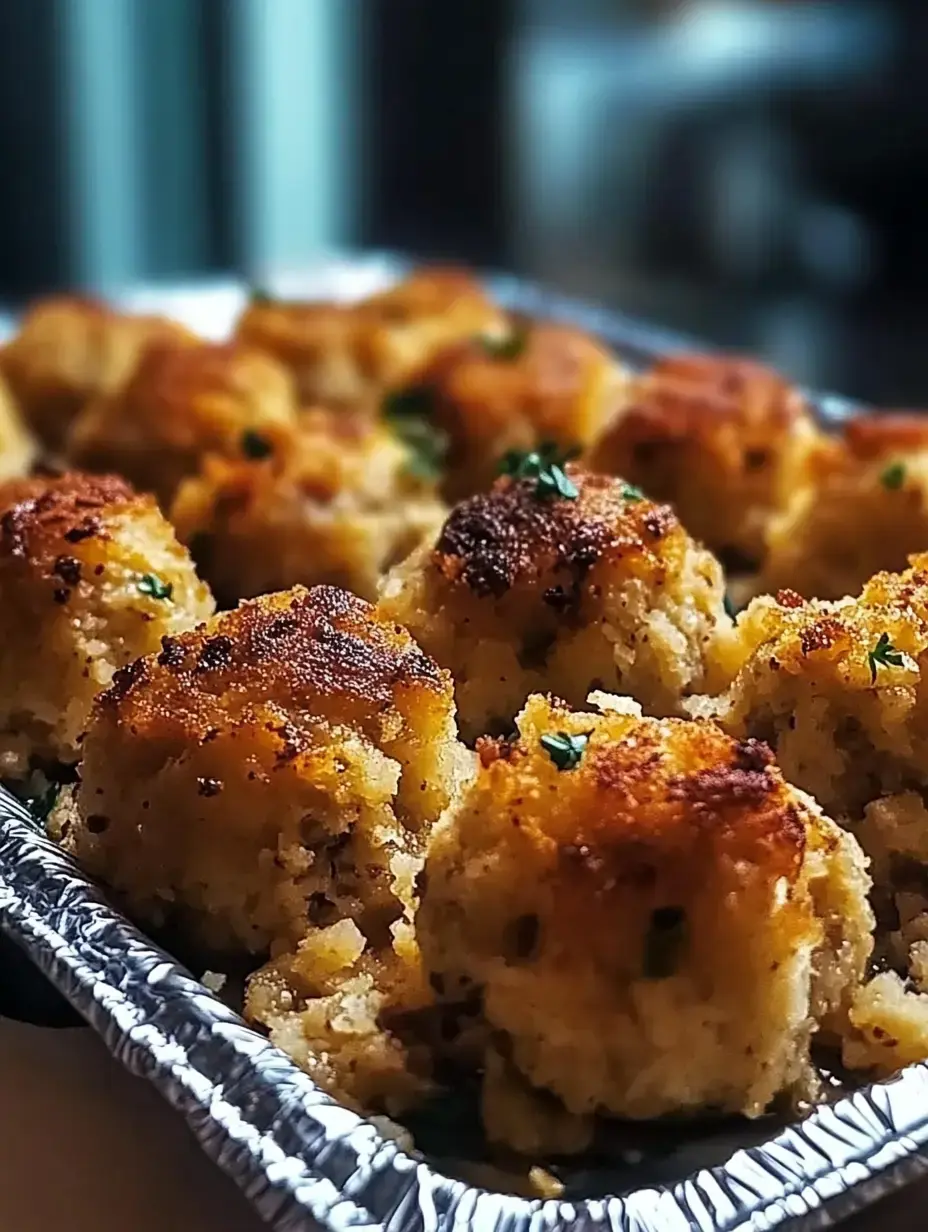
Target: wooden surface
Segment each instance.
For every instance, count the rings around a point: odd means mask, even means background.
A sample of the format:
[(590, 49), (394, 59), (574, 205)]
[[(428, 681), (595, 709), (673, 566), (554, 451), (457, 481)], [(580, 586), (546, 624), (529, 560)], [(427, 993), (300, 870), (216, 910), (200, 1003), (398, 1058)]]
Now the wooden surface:
[[(206, 1158), (180, 1119), (147, 1084), (128, 1075), (107, 1055), (101, 1042), (86, 1028), (48, 1029), (0, 1018), (0, 1232), (48, 1232), (62, 1227), (74, 1232), (159, 1232), (167, 1228), (206, 1232), (256, 1232), (263, 1226), (232, 1184)], [(842, 1232), (924, 1232), (928, 1227), (928, 1182), (924, 1182), (841, 1224)]]

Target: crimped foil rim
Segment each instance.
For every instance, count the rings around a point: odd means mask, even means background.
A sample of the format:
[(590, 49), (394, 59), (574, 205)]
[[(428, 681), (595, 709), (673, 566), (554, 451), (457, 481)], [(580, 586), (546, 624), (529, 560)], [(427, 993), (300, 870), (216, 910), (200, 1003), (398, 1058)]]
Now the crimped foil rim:
[[(525, 1199), (486, 1192), (446, 1178), (379, 1135), (374, 1127), (321, 1092), (303, 1072), (106, 903), (96, 886), (40, 830), (22, 805), (0, 788), (0, 928), (18, 944), (100, 1035), (121, 1064), (150, 1082), (185, 1118), (206, 1153), (235, 1180), (263, 1217), (281, 1231), (382, 1229), (386, 1232), (428, 1232), (449, 1228), (494, 1232), (540, 1232), (607, 1227), (615, 1232), (735, 1232), (739, 1229), (820, 1228), (925, 1173), (928, 1163), (920, 1153), (928, 1143), (928, 1065), (919, 1065), (814, 1112), (761, 1145), (735, 1151), (724, 1165), (700, 1170), (672, 1186), (644, 1188), (621, 1197), (577, 1201)], [(600, 334), (632, 367), (649, 362), (670, 350), (694, 346), (691, 341), (505, 276), (490, 276), (489, 288), (511, 309), (569, 321)], [(337, 294), (342, 286), (390, 280), (413, 263), (392, 253), (328, 259), (305, 273), (317, 295)], [(233, 283), (182, 290), (164, 304), (167, 288), (150, 288), (114, 299), (128, 306), (171, 311), (181, 297), (218, 297), (243, 294)], [(811, 399), (820, 419), (835, 422), (852, 413), (853, 405), (837, 397)], [(277, 287), (273, 274), (261, 284)]]

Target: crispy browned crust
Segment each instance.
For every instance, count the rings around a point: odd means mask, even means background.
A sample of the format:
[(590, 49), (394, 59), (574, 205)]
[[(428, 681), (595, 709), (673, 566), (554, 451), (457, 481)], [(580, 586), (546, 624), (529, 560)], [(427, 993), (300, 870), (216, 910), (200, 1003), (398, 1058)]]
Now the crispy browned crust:
[(804, 403), (793, 386), (764, 365), (738, 357), (691, 354), (671, 357), (657, 364), (638, 385), (636, 398), (623, 416), (623, 432), (636, 443), (682, 440), (688, 441), (711, 438), (724, 423), (733, 424), (746, 430), (757, 429), (774, 435), (787, 430), (805, 411)]
[(144, 354), (122, 394), (127, 415), (142, 408), (154, 436), (188, 438), (195, 443), (198, 429), (197, 423), (185, 423), (185, 411), (199, 401), (214, 398), (232, 399), (255, 394), (268, 379), (282, 384), (284, 377), (268, 357), (240, 343), (204, 344), (192, 347), (166, 343), (153, 344)]
[(25, 315), (20, 331), (0, 353), (0, 366), (29, 419), (50, 446), (59, 446), (72, 419), (93, 396), (110, 391), (124, 381), (147, 346), (155, 342), (171, 340), (175, 345), (193, 341), (195, 337), (180, 324), (163, 317), (122, 315), (101, 301), (89, 297), (57, 296), (38, 300)]
[(918, 452), (928, 449), (928, 418), (922, 413), (900, 411), (875, 415), (861, 415), (851, 418), (844, 426), (842, 434), (847, 447), (852, 456), (864, 462), (887, 457), (891, 455)]
[[(660, 545), (669, 536), (684, 533), (670, 507), (624, 497), (627, 486), (619, 479), (587, 473), (571, 464), (566, 471), (580, 493), (576, 500), (538, 498), (535, 481), (500, 478), (489, 493), (475, 496), (458, 504), (447, 520), (433, 552), (433, 564), (448, 581), (459, 581), (477, 594), (499, 596), (517, 585), (530, 585), (556, 574), (565, 576), (567, 584), (579, 584), (600, 560), (637, 556), (645, 567), (659, 568)], [(551, 605), (556, 607), (564, 590), (544, 596)]]
[(93, 476), (74, 471), (60, 476), (16, 480), (0, 486), (0, 572), (15, 568), (52, 581), (66, 600), (68, 587), (80, 581), (80, 545), (89, 540), (99, 540), (108, 538), (107, 521), (115, 513), (133, 505), (155, 509), (151, 497), (138, 495), (126, 481), (116, 476)]
[(112, 687), (97, 699), (97, 718), (111, 717), (131, 727), (153, 729), (180, 721), (189, 737), (205, 740), (253, 707), (276, 706), (295, 712), (311, 704), (314, 712), (337, 721), (386, 715), (396, 704), (399, 693), (424, 690), (450, 696), (451, 678), (417, 647), (408, 633), (398, 626), (377, 619), (369, 603), (335, 587), (319, 586), (309, 590), (301, 587), (247, 602), (188, 633), (164, 639), (161, 654), (140, 660), (116, 674)]
[[(502, 742), (493, 754), (485, 744), (475, 793), (492, 801), (501, 840), (510, 833), (556, 855), (559, 879), (575, 910), (587, 901), (593, 912), (603, 896), (624, 885), (678, 892), (681, 902), (689, 899), (702, 884), (700, 868), (713, 880), (723, 867), (737, 880), (741, 865), (761, 872), (766, 885), (781, 877), (793, 882), (800, 873), (807, 841), (805, 825), (792, 789), (785, 783), (768, 747), (757, 740), (732, 741), (710, 722), (670, 720), (623, 720), (617, 729), (608, 717), (598, 721), (580, 766), (562, 774), (553, 769), (546, 753), (533, 741)], [(576, 731), (579, 720), (564, 710), (567, 726)], [(558, 729), (557, 707), (549, 729)], [(549, 803), (549, 792), (558, 793), (557, 805)]]

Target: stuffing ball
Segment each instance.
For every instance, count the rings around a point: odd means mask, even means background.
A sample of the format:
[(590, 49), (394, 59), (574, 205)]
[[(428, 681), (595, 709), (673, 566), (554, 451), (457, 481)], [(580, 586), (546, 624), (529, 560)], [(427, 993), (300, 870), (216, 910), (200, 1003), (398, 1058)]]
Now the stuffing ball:
[(26, 474), (34, 460), (36, 452), (36, 444), (24, 423), (7, 383), (0, 376), (0, 480), (5, 480)]
[(153, 492), (166, 510), (181, 480), (197, 471), (204, 456), (213, 453), (242, 458), (264, 453), (266, 446), (262, 432), (296, 424), (297, 406), (289, 374), (270, 357), (237, 344), (201, 344), (194, 346), (161, 345), (149, 348), (129, 381), (119, 390), (92, 402), (75, 422), (67, 446), (74, 463), (96, 470), (112, 469), (126, 475), (138, 488)]
[(791, 590), (754, 600), (738, 620), (734, 639), (725, 648), (727, 669), (735, 676), (730, 690), (714, 704), (693, 704), (700, 713), (713, 712), (733, 736), (762, 738), (773, 747), (786, 779), (814, 795), (828, 812), (859, 820), (866, 805), (883, 796), (910, 788), (928, 788), (928, 714), (923, 673), (928, 664), (928, 556), (913, 557), (913, 567), (900, 574), (882, 573), (868, 582), (859, 598), (836, 601), (804, 601)]
[(435, 533), (446, 513), (435, 492), (434, 483), (416, 473), (414, 456), (389, 429), (364, 416), (319, 410), (305, 413), (298, 427), (267, 436), (265, 458), (207, 458), (200, 474), (182, 483), (170, 515), (182, 540), (189, 543), (200, 568), (222, 604), (299, 584), (337, 584), (373, 600), (383, 571), (404, 557), (428, 532)]
[(583, 453), (619, 404), (626, 381), (623, 369), (608, 351), (580, 330), (560, 325), (540, 323), (515, 329), (506, 336), (471, 339), (441, 354), (409, 390), (393, 395), (384, 408), (391, 419), (417, 414), (445, 437), (445, 493), (452, 501), (490, 487), (499, 470), (500, 461), (509, 450), (529, 450), (547, 441), (567, 452)]
[(487, 296), (479, 282), (464, 270), (426, 266), (385, 292), (356, 303), (277, 301), (262, 295), (253, 298), (238, 324), (237, 337), (243, 342), (270, 353), (293, 373), (302, 403), (344, 407), (367, 405), (386, 389), (403, 385), (445, 347), (477, 334), (490, 335), (506, 333), (505, 317)]
[(317, 1084), (360, 1112), (402, 1113), (433, 1092), (432, 1059), (427, 1043), (415, 1030), (416, 1022), (429, 1012), (434, 999), (423, 973), (420, 955), (408, 917), (395, 923), (388, 943), (375, 950), (350, 918), (310, 932), (292, 953), (266, 964), (247, 982), (245, 1017), (268, 1030), (271, 1040), (312, 1077)]
[(0, 770), (4, 776), (25, 774), (31, 761), (73, 763), (78, 759), (80, 738), (96, 693), (110, 684), (116, 670), (158, 647), (162, 637), (176, 635), (212, 614), (213, 604), (208, 588), (197, 578), (189, 556), (151, 498), (138, 495), (120, 478), (72, 473), (55, 478), (16, 480), (0, 485), (0, 589), (4, 627), (0, 642)]
[(122, 670), (95, 705), (84, 743), (77, 820), (66, 839), (86, 868), (116, 891), (132, 916), (150, 926), (180, 919), (191, 944), (220, 953), (286, 952), (311, 929), (351, 918), (372, 945), (382, 946), (405, 907), (395, 885), (409, 880), (408, 859), (419, 852), (431, 823), (446, 805), (462, 762), (456, 739), (451, 681), (402, 629), (377, 618), (369, 603), (336, 588), (296, 589), (242, 604), (184, 636), (165, 638), (161, 651)]
[(19, 332), (0, 353), (0, 370), (8, 381), (31, 427), (49, 450), (57, 451), (63, 444), (72, 421), (91, 398), (116, 390), (130, 375), (144, 350), (154, 341), (186, 342), (194, 338), (184, 327), (163, 317), (123, 315), (96, 301), (74, 297), (54, 297), (39, 301), (26, 313)]
[[(534, 478), (501, 477), (488, 494), (475, 496), (455, 507), (434, 544), (424, 544), (385, 578), (380, 605), (383, 614), (406, 625), (424, 648), (454, 676), (461, 731), (465, 739), (506, 732), (531, 691), (550, 691), (578, 706), (592, 687), (632, 694), (651, 713), (676, 713), (683, 695), (704, 685), (711, 642), (731, 625), (725, 612), (723, 580), (718, 562), (689, 538), (669, 507), (653, 504), (620, 480), (553, 465)], [(546, 477), (564, 485), (567, 495), (546, 489)]]
[(849, 420), (840, 439), (822, 438), (811, 454), (806, 479), (794, 491), (784, 511), (769, 525), (767, 556), (760, 584), (767, 592), (788, 587), (808, 597), (835, 599), (857, 592), (877, 570), (903, 570), (911, 553), (928, 550), (928, 422), (923, 415), (884, 414)]
[(734, 741), (709, 722), (644, 719), (626, 699), (591, 697), (603, 713), (578, 713), (538, 695), (530, 698), (518, 721), (518, 740), (481, 743), (479, 773), (435, 829), (420, 886), (417, 934), (430, 980), (446, 1004), (479, 998), (490, 1036), (532, 1086), (555, 1095), (575, 1116), (602, 1114), (638, 1118), (713, 1110), (759, 1116), (780, 1092), (807, 1099), (818, 1086), (809, 1048), (813, 1033), (840, 1031), (870, 955), (872, 923), (864, 858), (855, 840), (823, 815), (813, 800), (786, 784), (767, 747), (756, 741)]
[(771, 370), (750, 361), (728, 357), (682, 355), (666, 359), (631, 384), (625, 408), (613, 419), (589, 457), (590, 468), (621, 475), (643, 488), (650, 498), (671, 503), (688, 531), (721, 557), (725, 565), (736, 572), (753, 569), (763, 557), (765, 528), (771, 516), (781, 509), (800, 472), (807, 449), (818, 436), (800, 394)]

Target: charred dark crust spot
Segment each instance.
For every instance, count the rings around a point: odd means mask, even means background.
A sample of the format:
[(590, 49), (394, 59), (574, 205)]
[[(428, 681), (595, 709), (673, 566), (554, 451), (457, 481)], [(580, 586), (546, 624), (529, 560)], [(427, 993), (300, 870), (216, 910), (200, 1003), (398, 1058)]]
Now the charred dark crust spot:
[(223, 783), (219, 780), (213, 778), (203, 777), (198, 777), (197, 782), (197, 787), (198, 795), (207, 798), (212, 798), (220, 794), (223, 789)]
[(672, 780), (669, 785), (669, 797), (700, 809), (717, 810), (737, 806), (761, 804), (777, 790), (777, 783), (767, 770), (742, 769), (734, 765), (726, 767), (712, 767)]
[(642, 501), (628, 507), (622, 496), (622, 480), (586, 473), (571, 465), (567, 471), (580, 492), (577, 501), (538, 499), (534, 481), (501, 478), (489, 493), (477, 495), (457, 505), (445, 523), (433, 554), (433, 564), (450, 581), (460, 581), (478, 596), (500, 597), (519, 583), (543, 583), (545, 603), (555, 608), (572, 604), (578, 588), (594, 565), (605, 558), (644, 552), (680, 526), (671, 508)]
[(781, 589), (776, 592), (775, 598), (778, 606), (789, 609), (794, 609), (804, 607), (806, 601), (802, 596), (793, 590), (789, 589)]
[(205, 639), (194, 670), (198, 673), (226, 670), (232, 665), (234, 645), (231, 637), (223, 635), (219, 635)]
[(843, 625), (838, 620), (831, 618), (823, 618), (800, 631), (800, 647), (804, 656), (819, 650), (827, 649), (847, 638), (847, 632)]
[[(139, 661), (117, 673), (109, 690), (100, 697), (100, 706), (119, 708), (143, 680), (145, 693), (138, 692), (133, 701), (139, 712), (154, 715), (174, 707), (196, 715), (194, 737), (205, 739), (229, 724), (229, 689), (241, 694), (243, 703), (275, 704), (284, 711), (304, 708), (309, 697), (325, 712), (326, 698), (349, 698), (362, 715), (383, 716), (396, 707), (400, 690), (422, 688), (451, 697), (451, 680), (399, 626), (378, 619), (371, 604), (333, 587), (320, 586), (310, 590), (295, 588), (282, 604), (280, 596), (249, 601), (196, 630), (163, 640), (160, 654)], [(298, 728), (284, 730), (278, 723), (273, 729), (283, 742), (283, 757), (295, 756), (300, 749)]]
[(87, 539), (105, 535), (105, 517), (131, 503), (149, 500), (137, 495), (125, 481), (113, 476), (90, 476), (75, 471), (61, 475), (13, 481), (0, 488), (0, 565), (4, 559), (24, 563), (39, 573), (55, 581), (58, 590), (75, 586), (80, 579), (80, 563), (72, 554), (60, 551), (63, 544), (78, 544)]
[(759, 772), (767, 770), (774, 763), (774, 754), (768, 744), (756, 739), (750, 738), (736, 744), (733, 757), (733, 765), (736, 769)]
[(53, 566), (53, 572), (63, 580), (69, 586), (75, 586), (81, 581), (81, 564), (75, 557), (62, 555), (58, 557)]
[(162, 649), (157, 659), (159, 665), (172, 669), (177, 669), (185, 660), (185, 648), (179, 638), (164, 636), (161, 643)]
[(139, 683), (147, 677), (147, 667), (145, 659), (139, 659), (132, 662), (116, 671), (109, 689), (99, 695), (97, 701), (99, 705), (119, 706), (132, 692)]

